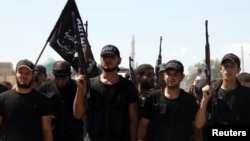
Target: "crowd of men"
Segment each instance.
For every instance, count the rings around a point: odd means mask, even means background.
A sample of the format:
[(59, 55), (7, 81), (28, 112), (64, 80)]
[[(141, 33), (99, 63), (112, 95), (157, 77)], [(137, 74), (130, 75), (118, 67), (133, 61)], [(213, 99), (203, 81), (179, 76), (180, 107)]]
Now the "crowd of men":
[(5, 141), (117, 141), (206, 141), (209, 135), (209, 131), (213, 125), (227, 126), (240, 125), (250, 125), (250, 110), (245, 107), (250, 107), (250, 78), (249, 73), (241, 72), (239, 57), (232, 53), (225, 54), (221, 60), (220, 69), (222, 80), (214, 81), (209, 85), (205, 79), (201, 77), (202, 70), (198, 69), (197, 77), (194, 81), (193, 87), (188, 90), (180, 89), (180, 84), (185, 77), (183, 65), (181, 61), (173, 59), (161, 64), (157, 77), (154, 67), (149, 64), (141, 64), (134, 70), (135, 74), (136, 84), (129, 79), (118, 74), (119, 70), (119, 65), (122, 60), (119, 50), (115, 45), (108, 44), (102, 48), (100, 55), (100, 66), (102, 71), (97, 76), (90, 78), (83, 73), (80, 67), (76, 76), (72, 78), (71, 66), (68, 62), (61, 60), (56, 61), (53, 66), (53, 77), (47, 80), (46, 69), (43, 65), (34, 65), (32, 61), (25, 59), (20, 60), (16, 65), (15, 74), (16, 84), (8, 88), (1, 83), (0, 106), (1, 139)]

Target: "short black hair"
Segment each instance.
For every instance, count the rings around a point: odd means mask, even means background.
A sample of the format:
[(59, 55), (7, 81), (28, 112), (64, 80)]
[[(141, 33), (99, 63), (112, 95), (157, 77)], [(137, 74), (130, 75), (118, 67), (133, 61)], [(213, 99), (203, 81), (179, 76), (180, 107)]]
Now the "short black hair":
[(244, 72), (242, 72), (237, 75), (237, 79), (241, 82), (250, 82), (250, 73)]
[(145, 74), (145, 70), (149, 69), (153, 69), (154, 70), (153, 66), (149, 64), (142, 64), (138, 66), (135, 71), (136, 75), (137, 75), (141, 76)]

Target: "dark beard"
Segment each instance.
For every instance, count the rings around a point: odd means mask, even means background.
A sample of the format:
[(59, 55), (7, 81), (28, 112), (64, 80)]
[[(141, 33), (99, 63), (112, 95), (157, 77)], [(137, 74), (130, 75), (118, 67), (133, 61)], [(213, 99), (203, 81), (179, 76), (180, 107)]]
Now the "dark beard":
[(151, 84), (145, 81), (142, 81), (141, 84), (144, 89), (150, 89), (154, 88), (154, 84)]
[(113, 68), (106, 68), (102, 67), (103, 71), (108, 72), (112, 72), (116, 70), (118, 70), (118, 66), (117, 66)]
[(32, 80), (30, 83), (26, 84), (21, 84), (17, 81), (19, 80), (16, 80), (17, 86), (20, 88), (30, 88), (32, 84)]

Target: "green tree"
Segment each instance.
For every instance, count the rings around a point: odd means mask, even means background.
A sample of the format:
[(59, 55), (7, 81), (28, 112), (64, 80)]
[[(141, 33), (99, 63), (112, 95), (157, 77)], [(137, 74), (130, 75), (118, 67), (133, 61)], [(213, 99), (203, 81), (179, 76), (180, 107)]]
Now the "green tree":
[[(203, 61), (198, 63), (193, 66), (190, 66), (188, 69), (188, 73), (185, 78), (186, 84), (186, 86), (188, 86), (192, 84), (193, 84), (194, 80), (196, 76), (197, 69), (199, 69), (199, 68), (203, 70), (203, 75), (205, 78), (205, 73), (204, 71), (206, 67), (205, 68), (205, 64), (204, 61), (205, 63), (204, 59)], [(220, 62), (217, 58), (216, 60), (210, 60), (211, 72), (211, 80), (214, 80), (221, 79), (221, 76), (219, 68), (220, 66)]]

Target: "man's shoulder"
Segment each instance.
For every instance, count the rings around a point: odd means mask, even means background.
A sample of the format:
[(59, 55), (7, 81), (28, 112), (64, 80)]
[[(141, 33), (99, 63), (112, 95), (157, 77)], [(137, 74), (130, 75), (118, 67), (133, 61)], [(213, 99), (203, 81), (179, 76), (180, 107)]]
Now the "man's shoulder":
[(181, 100), (186, 102), (188, 103), (192, 102), (190, 103), (197, 103), (197, 99), (193, 94), (189, 93), (182, 89), (180, 89), (180, 96), (179, 96)]
[(250, 91), (250, 87), (248, 87), (242, 85), (240, 86), (241, 88), (242, 89), (246, 91)]
[(162, 91), (161, 89), (156, 89), (158, 90), (153, 90), (149, 92), (147, 98), (152, 99), (154, 101), (158, 101), (160, 98), (162, 93), (163, 96)]
[(52, 85), (54, 83), (53, 80), (49, 79), (51, 80), (47, 80), (42, 83), (41, 84), (39, 87), (45, 87), (49, 85)]
[(1, 97), (10, 96), (15, 93), (16, 93), (15, 89), (12, 89), (5, 91), (0, 94)]
[(119, 76), (119, 82), (123, 83), (132, 84), (134, 83), (130, 80), (126, 79), (120, 75)]
[(89, 78), (90, 82), (95, 81), (99, 79), (99, 75), (94, 77)]
[(240, 85), (239, 90), (241, 92), (238, 92), (246, 95), (250, 97), (250, 88), (242, 85)]
[(47, 98), (47, 97), (44, 93), (34, 89), (30, 92), (32, 93), (36, 95), (38, 96), (36, 97), (42, 97)]
[(154, 95), (159, 95), (161, 93), (162, 89), (156, 89), (158, 90), (153, 90), (149, 92), (149, 95), (156, 96)]

